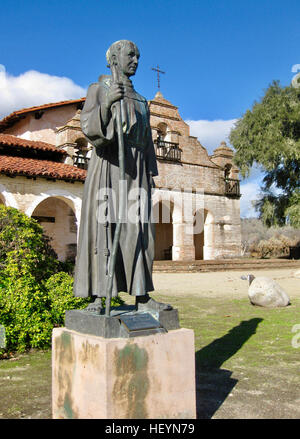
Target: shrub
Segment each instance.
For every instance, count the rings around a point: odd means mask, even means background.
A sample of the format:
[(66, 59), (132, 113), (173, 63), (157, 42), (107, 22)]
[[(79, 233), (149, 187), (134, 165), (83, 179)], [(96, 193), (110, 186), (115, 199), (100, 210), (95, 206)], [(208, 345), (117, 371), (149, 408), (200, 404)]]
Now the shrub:
[(23, 351), (29, 347), (41, 348), (48, 344), (49, 336), (51, 339), (51, 315), (49, 311), (49, 300), (47, 291), (44, 286), (44, 281), (52, 275), (58, 268), (58, 263), (55, 253), (51, 247), (48, 239), (43, 233), (43, 229), (36, 221), (15, 209), (0, 205), (0, 323), (4, 325), (6, 333), (7, 350), (16, 350)]
[(251, 250), (252, 254), (260, 258), (266, 258), (282, 256), (289, 254), (289, 248), (292, 244), (292, 241), (284, 235), (277, 236), (273, 236), (267, 240), (262, 240), (257, 244), (252, 246)]
[(62, 326), (64, 323), (64, 316), (66, 310), (75, 309), (80, 309), (86, 307), (90, 301), (90, 299), (78, 298), (73, 295), (73, 286), (74, 280), (72, 276), (65, 272), (60, 272), (50, 277), (45, 284), (48, 294), (50, 305), (50, 310), (53, 326)]
[(269, 227), (264, 226), (261, 220), (256, 218), (247, 218), (241, 220), (242, 244), (242, 248), (243, 254), (247, 254), (256, 257), (272, 257), (289, 255), (288, 247), (296, 245), (300, 238), (300, 230), (287, 225), (283, 227)]
[[(47, 289), (50, 301), (50, 309), (52, 321), (54, 326), (62, 326), (64, 322), (65, 311), (72, 309), (81, 309), (86, 307), (91, 302), (91, 298), (85, 298), (75, 297), (73, 294), (73, 286), (74, 280), (72, 276), (64, 272), (60, 272), (50, 277), (46, 283), (46, 289)], [(112, 298), (111, 305), (114, 306), (122, 305), (124, 302), (119, 298)], [(103, 301), (104, 306), (104, 298)]]
[(13, 275), (17, 277), (23, 276), (25, 272), (29, 271), (38, 282), (48, 277), (58, 270), (58, 262), (57, 257), (50, 244), (50, 240), (43, 232), (43, 230), (36, 220), (28, 217), (24, 214), (16, 209), (6, 207), (0, 204), (0, 277), (3, 270), (7, 269), (7, 263), (11, 264), (10, 269), (14, 271)]
[[(6, 347), (3, 351), (24, 351), (29, 348), (45, 348), (50, 346), (53, 326), (63, 326), (65, 310), (85, 307), (90, 302), (90, 298), (78, 298), (73, 295), (73, 277), (68, 273), (59, 270), (64, 268), (71, 272), (73, 266), (59, 263), (47, 237), (43, 233), (42, 227), (33, 219), (15, 209), (0, 205), (0, 323), (5, 327), (6, 337)], [(124, 304), (122, 300), (118, 298), (111, 301), (113, 306)]]
[[(91, 299), (89, 298), (81, 298), (73, 296), (73, 286), (74, 280), (72, 276), (64, 272), (60, 272), (53, 275), (45, 282), (39, 286), (28, 272), (26, 276), (15, 279), (8, 278), (0, 290), (0, 323), (5, 326), (6, 336), (6, 350), (10, 351), (15, 350), (22, 352), (29, 348), (46, 348), (50, 346), (53, 327), (64, 326), (65, 311), (72, 309), (81, 309), (87, 306)], [(124, 302), (119, 298), (112, 298), (112, 306), (122, 305)]]
[(45, 289), (40, 287), (32, 275), (28, 272), (25, 276), (16, 278), (7, 278), (0, 288), (0, 323), (4, 325), (6, 333), (6, 350), (17, 350), (21, 352), (30, 347), (38, 348), (42, 348), (48, 345), (52, 329), (51, 315), (49, 311), (49, 304), (48, 295)]

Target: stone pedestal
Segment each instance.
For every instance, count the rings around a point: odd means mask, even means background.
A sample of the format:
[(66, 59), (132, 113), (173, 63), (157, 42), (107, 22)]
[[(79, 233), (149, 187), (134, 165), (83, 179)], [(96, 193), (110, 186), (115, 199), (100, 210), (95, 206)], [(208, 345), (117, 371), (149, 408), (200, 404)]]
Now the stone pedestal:
[(80, 333), (64, 328), (55, 328), (53, 332), (52, 349), (52, 406), (53, 418), (101, 419), (156, 419), (192, 419), (196, 417), (195, 378), (195, 363), (194, 334), (192, 330), (182, 329), (174, 330), (164, 334), (158, 334), (128, 339), (120, 338), (107, 339), (102, 337)]

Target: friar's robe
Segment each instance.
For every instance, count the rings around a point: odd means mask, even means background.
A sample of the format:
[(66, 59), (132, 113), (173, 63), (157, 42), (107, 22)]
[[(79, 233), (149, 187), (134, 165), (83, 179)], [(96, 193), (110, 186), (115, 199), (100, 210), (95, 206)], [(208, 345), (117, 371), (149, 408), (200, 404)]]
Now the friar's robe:
[[(81, 125), (83, 132), (93, 146), (84, 189), (75, 273), (74, 296), (86, 297), (92, 295), (106, 297), (109, 265), (112, 251), (112, 245), (118, 216), (119, 178), (118, 145), (115, 120), (113, 116), (106, 128), (101, 119), (101, 106), (106, 104), (108, 91), (112, 81), (111, 77), (106, 75), (99, 78), (99, 82), (90, 85), (81, 115)], [(140, 210), (140, 220), (134, 221), (130, 218), (122, 224), (117, 256), (112, 295), (115, 296), (121, 291), (137, 296), (143, 295), (154, 289), (152, 279), (152, 269), (154, 254), (155, 225), (151, 221), (151, 190), (153, 186), (152, 176), (158, 175), (157, 166), (150, 126), (148, 105), (146, 100), (133, 89), (130, 79), (125, 84), (125, 96), (122, 102), (121, 109), (125, 148), (125, 178), (127, 189), (127, 212)]]

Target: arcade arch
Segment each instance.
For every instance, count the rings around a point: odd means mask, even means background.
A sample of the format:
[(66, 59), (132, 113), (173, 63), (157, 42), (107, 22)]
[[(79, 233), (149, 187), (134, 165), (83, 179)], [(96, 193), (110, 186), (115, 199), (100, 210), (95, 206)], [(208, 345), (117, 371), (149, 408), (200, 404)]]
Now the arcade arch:
[(74, 206), (70, 205), (70, 200), (62, 197), (49, 196), (36, 205), (30, 216), (34, 218), (40, 223), (44, 230), (46, 235), (50, 237), (51, 241), (50, 242), (57, 255), (59, 260), (64, 261), (68, 260), (75, 261), (77, 246), (77, 225)]
[(168, 128), (167, 124), (163, 122), (162, 122), (157, 125), (157, 139), (158, 141), (162, 141), (166, 140), (166, 139)]
[(195, 260), (203, 260), (210, 259), (209, 254), (209, 250), (213, 245), (213, 215), (208, 210), (204, 209), (200, 209), (195, 212), (194, 217), (194, 229), (195, 233), (194, 234)]
[(82, 203), (81, 198), (75, 195), (68, 191), (57, 189), (55, 190), (50, 190), (35, 197), (34, 201), (30, 205), (25, 211), (26, 215), (30, 217), (37, 206), (43, 201), (50, 197), (54, 197), (63, 201), (68, 204), (68, 205), (74, 212), (76, 217), (77, 225), (79, 227), (81, 212), (81, 205)]
[(153, 207), (155, 222), (156, 231), (155, 242), (155, 253), (154, 260), (172, 260), (173, 233), (173, 218), (174, 204), (170, 202), (166, 202), (159, 200)]

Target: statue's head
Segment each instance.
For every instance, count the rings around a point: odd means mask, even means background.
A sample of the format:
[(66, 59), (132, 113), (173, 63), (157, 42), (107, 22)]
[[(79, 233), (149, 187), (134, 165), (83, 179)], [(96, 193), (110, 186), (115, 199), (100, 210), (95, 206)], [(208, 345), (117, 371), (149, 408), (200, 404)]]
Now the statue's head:
[(133, 42), (126, 40), (119, 40), (112, 44), (109, 48), (106, 54), (106, 58), (109, 66), (114, 65), (118, 68), (119, 71), (128, 77), (134, 75), (138, 66), (138, 62), (140, 55), (139, 51), (137, 47)]

